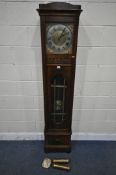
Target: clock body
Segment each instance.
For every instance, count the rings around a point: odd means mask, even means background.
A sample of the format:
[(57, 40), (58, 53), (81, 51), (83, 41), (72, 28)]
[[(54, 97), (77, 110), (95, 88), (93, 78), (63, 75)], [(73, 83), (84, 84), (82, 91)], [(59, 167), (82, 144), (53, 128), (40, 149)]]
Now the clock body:
[(61, 151), (65, 152), (69, 152), (71, 149), (71, 140), (72, 128), (71, 130), (72, 122), (72, 115), (73, 101), (74, 87), (75, 71), (76, 59), (77, 43), (78, 33), (79, 17), (82, 10), (80, 5), (73, 5), (68, 3), (60, 2), (55, 2), (51, 3), (45, 4), (40, 4), (37, 10), (40, 16), (41, 36), (42, 59), (43, 73), (43, 78), (44, 100), (44, 108), (45, 122), (44, 137), (45, 135), (44, 144), (44, 150), (47, 152)]

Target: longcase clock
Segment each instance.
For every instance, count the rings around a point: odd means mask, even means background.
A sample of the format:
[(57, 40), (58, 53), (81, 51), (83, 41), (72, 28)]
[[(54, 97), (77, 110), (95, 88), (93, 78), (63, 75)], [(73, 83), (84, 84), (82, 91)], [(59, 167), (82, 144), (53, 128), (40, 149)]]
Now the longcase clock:
[(39, 12), (41, 25), (41, 35), (42, 57), (43, 72), (44, 102), (45, 125), (44, 136), (45, 134), (44, 148), (46, 152), (62, 151), (66, 152), (70, 152), (71, 148), (71, 137), (72, 129), (71, 131), (72, 115), (73, 100), (74, 86), (75, 70), (77, 45), (78, 31), (79, 17), (82, 10), (80, 5), (73, 5), (68, 3), (60, 2), (55, 2), (51, 3), (45, 4), (40, 4), (37, 10)]

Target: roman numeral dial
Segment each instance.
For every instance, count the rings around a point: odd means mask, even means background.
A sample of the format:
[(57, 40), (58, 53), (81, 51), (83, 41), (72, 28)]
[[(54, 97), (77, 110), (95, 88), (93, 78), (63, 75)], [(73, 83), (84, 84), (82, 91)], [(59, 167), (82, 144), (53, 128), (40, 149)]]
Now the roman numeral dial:
[(73, 25), (69, 24), (66, 25), (62, 24), (49, 24), (46, 29), (47, 30), (47, 34), (46, 38), (47, 42), (46, 41), (47, 45), (46, 44), (47, 51), (48, 53), (63, 54), (67, 54), (72, 52), (72, 41), (73, 29)]

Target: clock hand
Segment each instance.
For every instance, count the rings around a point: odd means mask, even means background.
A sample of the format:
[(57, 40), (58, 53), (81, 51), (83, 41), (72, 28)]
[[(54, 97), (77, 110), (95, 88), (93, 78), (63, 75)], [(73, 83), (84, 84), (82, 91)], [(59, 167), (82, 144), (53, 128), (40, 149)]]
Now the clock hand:
[(62, 36), (65, 36), (63, 35), (66, 29), (66, 28), (65, 26), (59, 38), (58, 39), (59, 41)]

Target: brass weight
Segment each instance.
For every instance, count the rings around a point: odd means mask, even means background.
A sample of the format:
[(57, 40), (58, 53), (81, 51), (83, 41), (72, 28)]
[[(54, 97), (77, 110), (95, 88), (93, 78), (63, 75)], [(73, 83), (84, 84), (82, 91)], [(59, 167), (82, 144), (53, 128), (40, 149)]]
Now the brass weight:
[(55, 163), (69, 163), (71, 161), (68, 159), (53, 159), (52, 162)]
[(53, 168), (56, 168), (64, 170), (68, 170), (68, 172), (71, 168), (70, 167), (65, 165), (66, 166), (62, 165), (61, 165), (54, 163), (52, 165)]

